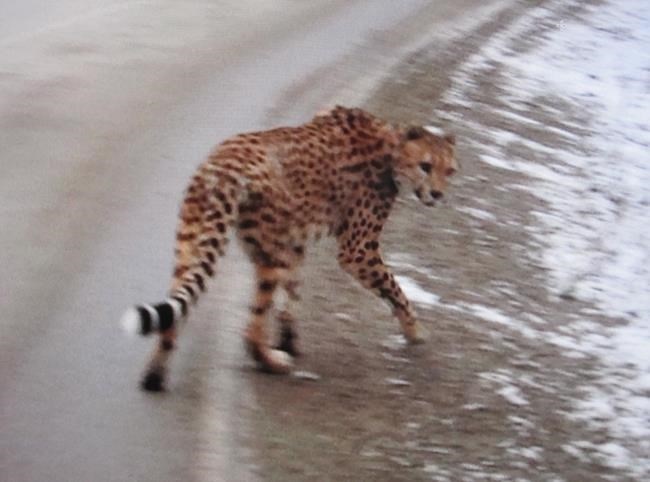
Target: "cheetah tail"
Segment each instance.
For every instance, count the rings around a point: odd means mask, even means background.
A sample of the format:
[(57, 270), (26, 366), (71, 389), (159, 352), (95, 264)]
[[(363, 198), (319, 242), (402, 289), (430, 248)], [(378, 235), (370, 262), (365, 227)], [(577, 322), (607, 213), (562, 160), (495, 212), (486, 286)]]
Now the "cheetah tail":
[(121, 319), (122, 326), (129, 334), (139, 334), (145, 336), (155, 333), (163, 333), (173, 328), (178, 328), (180, 323), (187, 317), (190, 306), (197, 302), (200, 294), (205, 291), (207, 278), (214, 275), (216, 260), (215, 253), (202, 246), (199, 250), (199, 256), (194, 267), (186, 270), (183, 274), (174, 278), (174, 287), (167, 298), (157, 304), (143, 304), (131, 307), (123, 315)]
[(127, 333), (134, 335), (138, 334), (144, 336), (152, 334), (165, 332), (175, 326), (184, 318), (187, 311), (187, 303), (184, 299), (171, 297), (159, 303), (153, 305), (149, 304), (143, 304), (129, 308), (123, 315), (121, 319), (121, 325)]
[(217, 259), (224, 255), (224, 249), (227, 243), (229, 227), (234, 224), (237, 214), (237, 199), (242, 191), (239, 180), (223, 174), (211, 180), (204, 171), (196, 176), (188, 189), (181, 208), (180, 223), (177, 230), (176, 261), (171, 290), (167, 299), (155, 304), (143, 304), (133, 307), (126, 311), (121, 320), (123, 326), (128, 333), (145, 335), (166, 332), (171, 329), (178, 328), (179, 322), (186, 318), (191, 304), (196, 303), (201, 293), (205, 291), (208, 279), (215, 275)]
[[(203, 246), (197, 247), (198, 255), (192, 268), (187, 269), (181, 274), (174, 276), (174, 287), (167, 298), (157, 304), (143, 304), (131, 307), (123, 315), (121, 319), (122, 327), (130, 334), (139, 334), (145, 336), (155, 333), (164, 333), (173, 328), (178, 328), (180, 323), (187, 317), (190, 306), (196, 303), (201, 293), (205, 291), (207, 279), (214, 275), (217, 255), (223, 254), (223, 252), (215, 252), (209, 243), (201, 243)], [(224, 240), (220, 240), (223, 245)], [(209, 241), (216, 238), (210, 238)]]

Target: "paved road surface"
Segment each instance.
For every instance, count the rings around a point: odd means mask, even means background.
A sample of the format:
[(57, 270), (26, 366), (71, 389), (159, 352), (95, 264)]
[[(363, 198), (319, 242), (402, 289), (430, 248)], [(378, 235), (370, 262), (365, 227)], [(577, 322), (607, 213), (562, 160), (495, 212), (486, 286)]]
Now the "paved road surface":
[[(218, 284), (196, 314), (194, 326), (186, 332), (174, 369), (170, 394), (155, 397), (137, 390), (137, 381), (150, 345), (140, 340), (127, 342), (116, 325), (123, 309), (134, 302), (158, 299), (165, 292), (170, 268), (174, 221), (180, 194), (193, 168), (215, 142), (234, 132), (273, 126), (275, 119), (298, 123), (331, 99), (351, 99), (369, 86), (389, 65), (417, 45), (418, 39), (439, 28), (457, 36), (467, 21), (488, 14), (483, 1), (442, 2), (435, 11), (424, 0), (307, 2), (165, 1), (121, 2), (45, 2), (34, 0), (0, 5), (0, 296), (0, 479), (9, 481), (254, 480), (265, 475), (247, 441), (247, 411), (256, 407), (254, 383), (238, 337), (247, 306), (248, 268), (235, 248), (221, 268), (229, 282)], [(392, 41), (380, 46), (382, 63), (377, 70), (365, 57), (379, 32), (392, 32)], [(340, 84), (319, 82), (323, 79), (338, 79)], [(301, 92), (288, 99), (289, 88)]]

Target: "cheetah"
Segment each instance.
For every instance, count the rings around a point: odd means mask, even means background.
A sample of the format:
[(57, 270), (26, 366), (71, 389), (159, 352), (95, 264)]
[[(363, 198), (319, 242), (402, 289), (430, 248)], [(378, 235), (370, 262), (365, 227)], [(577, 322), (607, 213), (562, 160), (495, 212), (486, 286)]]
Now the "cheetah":
[[(169, 361), (177, 340), (179, 325), (215, 273), (217, 259), (224, 254), (228, 233), (233, 227), (255, 269), (257, 282), (249, 320), (244, 337), (248, 351), (262, 371), (283, 374), (291, 371), (293, 357), (298, 354), (295, 324), (290, 305), (299, 299), (297, 271), (305, 256), (305, 244), (323, 235), (335, 236), (338, 246), (338, 264), (364, 287), (385, 300), (392, 309), (408, 342), (417, 343), (424, 340), (423, 330), (411, 305), (382, 259), (379, 238), (401, 186), (408, 185), (425, 206), (434, 206), (443, 196), (449, 179), (458, 169), (455, 153), (455, 138), (451, 135), (435, 134), (420, 126), (412, 127), (391, 124), (361, 109), (338, 106), (302, 125), (236, 135), (217, 146), (192, 177), (181, 206), (175, 246), (175, 264), (168, 298), (156, 304), (143, 304), (130, 308), (122, 318), (123, 324), (140, 335), (159, 334), (159, 339), (141, 382), (141, 388), (150, 391), (164, 390)], [(277, 290), (286, 296), (277, 311), (280, 330), (279, 344), (274, 347), (269, 342), (266, 323)]]

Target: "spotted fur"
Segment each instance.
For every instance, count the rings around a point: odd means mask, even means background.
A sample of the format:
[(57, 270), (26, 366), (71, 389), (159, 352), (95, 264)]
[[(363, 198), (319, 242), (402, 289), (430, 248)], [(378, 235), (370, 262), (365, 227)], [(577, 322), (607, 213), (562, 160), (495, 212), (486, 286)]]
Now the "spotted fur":
[[(168, 299), (157, 304), (136, 306), (127, 312), (123, 320), (141, 334), (159, 333), (160, 340), (147, 369), (142, 385), (147, 390), (163, 390), (169, 357), (175, 345), (179, 321), (185, 318), (215, 272), (217, 259), (224, 254), (229, 232), (234, 229), (255, 266), (257, 285), (245, 338), (249, 352), (263, 370), (283, 374), (290, 370), (292, 356), (297, 355), (296, 334), (290, 306), (299, 299), (297, 271), (305, 255), (305, 244), (322, 235), (335, 235), (339, 246), (338, 263), (365, 287), (389, 303), (400, 323), (403, 334), (411, 342), (422, 341), (423, 336), (412, 307), (382, 259), (379, 240), (382, 229), (402, 184), (409, 184), (424, 205), (433, 206), (447, 188), (447, 178), (457, 170), (453, 137), (431, 133), (421, 127), (404, 127), (388, 123), (362, 110), (337, 107), (302, 125), (234, 136), (218, 146), (198, 169), (187, 189), (181, 208), (175, 248), (176, 261)], [(280, 308), (280, 343), (276, 350), (269, 345), (266, 320), (277, 290), (284, 293), (285, 300)]]

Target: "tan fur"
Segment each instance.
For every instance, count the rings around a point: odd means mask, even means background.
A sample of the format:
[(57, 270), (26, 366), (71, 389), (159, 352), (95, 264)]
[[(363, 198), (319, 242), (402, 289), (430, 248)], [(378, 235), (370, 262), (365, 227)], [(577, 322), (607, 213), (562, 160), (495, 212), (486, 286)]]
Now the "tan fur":
[[(400, 186), (408, 183), (424, 204), (433, 205), (447, 187), (447, 178), (457, 170), (453, 137), (435, 135), (420, 127), (407, 128), (390, 124), (362, 110), (337, 107), (300, 126), (238, 135), (220, 144), (199, 168), (187, 190), (181, 209), (177, 233), (176, 262), (169, 296), (188, 304), (196, 299), (215, 270), (216, 260), (224, 252), (229, 228), (235, 227), (239, 238), (256, 267), (257, 287), (246, 338), (250, 353), (264, 370), (282, 373), (288, 371), (290, 358), (283, 353), (297, 354), (295, 329), (288, 309), (282, 309), (280, 352), (269, 347), (266, 319), (277, 288), (285, 290), (292, 301), (298, 300), (296, 271), (303, 259), (305, 246), (311, 239), (326, 235), (336, 236), (339, 247), (338, 260), (342, 268), (372, 292), (389, 302), (407, 339), (412, 342), (421, 341), (423, 337), (411, 306), (381, 257), (379, 237)], [(149, 373), (164, 374), (170, 343), (175, 337), (175, 325), (161, 332), (161, 344), (149, 365)]]

